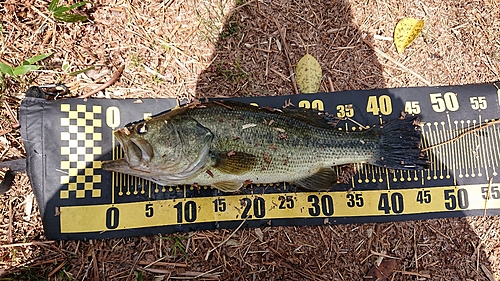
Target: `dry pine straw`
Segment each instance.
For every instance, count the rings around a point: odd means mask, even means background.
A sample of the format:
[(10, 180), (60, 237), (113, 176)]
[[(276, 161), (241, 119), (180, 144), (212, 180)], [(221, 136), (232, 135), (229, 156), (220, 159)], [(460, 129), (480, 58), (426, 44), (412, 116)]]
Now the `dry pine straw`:
[[(321, 91), (494, 82), (500, 79), (500, 8), (496, 0), (472, 1), (342, 1), (241, 1), (205, 0), (134, 1), (130, 0), (103, 1), (87, 5), (78, 11), (90, 17), (90, 22), (70, 24), (56, 22), (47, 11), (48, 1), (38, 0), (20, 1), (6, 0), (0, 7), (0, 17), (3, 28), (0, 49), (0, 61), (16, 66), (27, 57), (46, 52), (54, 53), (44, 64), (42, 70), (25, 75), (20, 84), (8, 78), (5, 100), (15, 112), (24, 91), (32, 84), (63, 82), (71, 87), (73, 95), (87, 93), (109, 80), (122, 64), (126, 67), (118, 81), (97, 97), (125, 98), (172, 97), (192, 99), (204, 97), (282, 95), (296, 92), (293, 74), (294, 65), (307, 51), (318, 59), (324, 72)], [(18, 175), (13, 189), (1, 198), (0, 241), (0, 275), (17, 272), (48, 277), (52, 280), (134, 280), (141, 270), (145, 281), (153, 277), (176, 278), (278, 280), (361, 280), (373, 265), (382, 259), (396, 259), (396, 270), (388, 280), (492, 280), (500, 278), (500, 227), (498, 217), (474, 217), (377, 224), (312, 226), (308, 227), (270, 227), (259, 229), (219, 230), (170, 235), (165, 240), (158, 236), (86, 241), (46, 241), (27, 176)], [(382, 38), (391, 37), (394, 24), (405, 15), (427, 20), (423, 33), (403, 54), (397, 54), (391, 42)], [(0, 135), (1, 161), (25, 156), (17, 129)], [(13, 121), (4, 107), (1, 112), (0, 131), (9, 130)], [(96, 69), (73, 78), (67, 73), (92, 66)], [(185, 246), (186, 255), (178, 248), (179, 243)], [(69, 65), (69, 72), (62, 69), (62, 64)]]

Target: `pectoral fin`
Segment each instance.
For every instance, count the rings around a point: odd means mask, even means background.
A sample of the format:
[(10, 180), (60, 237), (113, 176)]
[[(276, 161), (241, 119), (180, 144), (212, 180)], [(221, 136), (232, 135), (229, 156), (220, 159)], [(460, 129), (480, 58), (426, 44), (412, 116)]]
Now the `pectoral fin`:
[(254, 155), (242, 152), (232, 151), (225, 153), (221, 153), (217, 156), (216, 163), (214, 167), (221, 172), (233, 175), (240, 175), (245, 173), (253, 169), (257, 163), (257, 159)]
[(308, 177), (295, 181), (294, 184), (309, 190), (325, 191), (337, 184), (338, 177), (336, 172), (331, 168), (320, 168), (319, 171)]
[(243, 185), (244, 184), (240, 181), (236, 180), (230, 180), (228, 181), (222, 181), (214, 183), (212, 186), (224, 192), (234, 192), (241, 188)]

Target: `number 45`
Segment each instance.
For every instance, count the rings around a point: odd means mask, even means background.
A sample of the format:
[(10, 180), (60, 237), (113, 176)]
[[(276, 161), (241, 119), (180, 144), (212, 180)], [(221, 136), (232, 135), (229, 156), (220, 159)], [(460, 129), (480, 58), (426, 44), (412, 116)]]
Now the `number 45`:
[(471, 108), (474, 110), (485, 109), (487, 108), (487, 102), (485, 97), (483, 96), (479, 96), (481, 97), (470, 97)]
[(405, 112), (409, 114), (419, 114), (421, 113), (421, 109), (418, 101), (407, 101), (405, 104)]

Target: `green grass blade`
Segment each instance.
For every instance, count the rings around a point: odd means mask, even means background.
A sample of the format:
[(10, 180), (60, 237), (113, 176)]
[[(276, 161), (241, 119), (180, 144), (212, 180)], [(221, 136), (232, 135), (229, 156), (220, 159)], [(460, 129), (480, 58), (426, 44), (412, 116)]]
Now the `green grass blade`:
[(78, 2), (69, 6), (70, 10), (86, 5), (86, 4), (90, 2), (84, 1), (81, 2)]
[(54, 16), (56, 14), (63, 14), (71, 9), (70, 8), (69, 6), (58, 6), (60, 7), (56, 7), (53, 12)]
[[(3, 76), (5, 75), (1, 74), (0, 75), (0, 93), (3, 93), (5, 89), (5, 85)], [(3, 99), (3, 94), (2, 97)]]
[(43, 54), (37, 55), (25, 60), (23, 63), (23, 65), (31, 65), (48, 57), (52, 55), (52, 53), (46, 53), (48, 54)]
[(63, 6), (55, 7), (53, 11), (52, 11), (54, 15), (63, 15), (67, 12), (82, 6), (90, 2), (83, 1), (82, 2), (78, 2), (69, 6)]
[(143, 275), (142, 271), (138, 271), (137, 274), (137, 276), (136, 281), (143, 281)]
[(10, 76), (14, 76), (12, 67), (4, 63), (0, 62), (0, 72), (4, 74), (9, 74)]
[(80, 70), (75, 71), (71, 73), (69, 73), (69, 76), (77, 76), (79, 74), (86, 72), (90, 70), (92, 70), (96, 67), (93, 66)]
[(39, 69), (39, 66), (33, 65), (21, 65), (13, 69), (13, 73), (14, 77), (15, 77), (26, 74), (26, 73), (30, 71)]
[(55, 8), (56, 9), (59, 2), (59, 0), (52, 0), (49, 5), (48, 9), (50, 10), (48, 11), (54, 12)]
[(83, 22), (87, 20), (87, 17), (81, 15), (75, 14), (54, 14), (54, 17), (58, 20), (64, 22), (76, 22), (81, 21)]

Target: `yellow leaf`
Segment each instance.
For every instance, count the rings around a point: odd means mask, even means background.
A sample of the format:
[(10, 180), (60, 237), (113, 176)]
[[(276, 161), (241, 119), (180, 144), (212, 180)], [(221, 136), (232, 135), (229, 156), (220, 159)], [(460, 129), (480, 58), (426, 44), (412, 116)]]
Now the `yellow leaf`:
[(394, 42), (398, 53), (402, 53), (408, 45), (410, 45), (413, 41), (421, 32), (424, 25), (424, 19), (418, 20), (414, 18), (402, 18), (397, 24), (394, 33)]
[(317, 60), (310, 54), (306, 54), (301, 58), (297, 64), (296, 69), (296, 78), (297, 84), (300, 89), (302, 93), (317, 93), (319, 89), (322, 77), (322, 71), (320, 66)]

